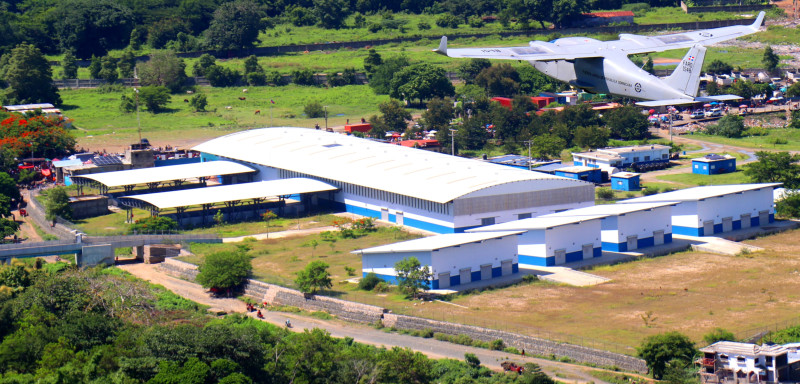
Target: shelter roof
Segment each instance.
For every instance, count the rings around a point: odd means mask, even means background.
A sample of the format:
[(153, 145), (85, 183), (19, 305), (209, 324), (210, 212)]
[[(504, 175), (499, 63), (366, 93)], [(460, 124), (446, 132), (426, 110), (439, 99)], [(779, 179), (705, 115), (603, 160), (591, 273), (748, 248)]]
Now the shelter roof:
[(230, 161), (210, 161), (205, 162), (159, 167), (146, 168), (112, 172), (78, 175), (72, 177), (73, 180), (81, 178), (92, 180), (110, 187), (114, 187), (162, 182), (166, 182), (174, 180), (183, 180), (192, 178), (209, 177), (215, 176), (256, 172), (255, 170), (245, 165)]
[(600, 171), (600, 169), (599, 168), (583, 166), (567, 166), (569, 167), (564, 167), (556, 169), (554, 170), (556, 171), (568, 173), (579, 173), (596, 171)]
[(285, 179), (200, 188), (127, 196), (122, 199), (132, 199), (142, 201), (160, 209), (190, 206), (223, 202), (264, 198), (336, 190), (337, 188), (321, 181), (304, 178)]
[(742, 192), (767, 188), (773, 189), (783, 184), (779, 183), (761, 183), (759, 184), (743, 184), (710, 186), (702, 186), (685, 189), (636, 198), (618, 201), (618, 204), (638, 203), (647, 202), (660, 202), (672, 201), (676, 202), (689, 201), (697, 201), (720, 196), (742, 193)]
[(639, 173), (625, 172), (616, 172), (618, 173), (614, 173), (610, 176), (613, 178), (631, 178), (640, 176), (640, 174)]
[(431, 251), (445, 248), (454, 247), (466, 244), (482, 242), (486, 240), (500, 238), (523, 233), (523, 231), (496, 231), (494, 232), (466, 233), (460, 233), (444, 234), (401, 242), (375, 247), (353, 251), (350, 253), (359, 254), (398, 253), (405, 252), (410, 252)]
[(585, 185), (586, 182), (540, 173), (536, 173), (495, 164), (358, 138), (305, 128), (277, 127), (242, 131), (214, 139), (194, 147), (198, 151), (313, 176), (357, 185), (440, 203), (446, 203), (466, 194), (504, 184), (533, 181), (552, 184), (552, 188)]
[(465, 232), (471, 233), (476, 232), (499, 231), (533, 230), (544, 229), (567, 225), (578, 224), (587, 221), (600, 219), (609, 215), (564, 216), (548, 216), (541, 216), (498, 224), (470, 229)]
[(602, 215), (603, 217), (622, 215), (634, 212), (643, 211), (669, 206), (673, 206), (678, 204), (678, 202), (654, 202), (650, 203), (611, 204), (596, 205), (588, 207), (578, 208), (541, 216), (540, 217), (566, 217), (595, 216)]

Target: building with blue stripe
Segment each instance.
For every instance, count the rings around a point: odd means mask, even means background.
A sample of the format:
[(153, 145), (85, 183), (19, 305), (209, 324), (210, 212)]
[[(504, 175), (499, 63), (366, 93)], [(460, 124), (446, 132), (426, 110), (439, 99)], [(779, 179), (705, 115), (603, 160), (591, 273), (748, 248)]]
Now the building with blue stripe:
[(245, 164), (258, 171), (254, 181), (303, 177), (319, 180), (337, 187), (337, 191), (313, 198), (312, 204), (438, 233), (459, 233), (471, 228), (516, 220), (594, 204), (594, 187), (591, 183), (474, 160), (306, 128), (278, 127), (242, 131), (210, 140), (193, 148), (201, 153), (203, 160), (229, 160)]
[(456, 289), (460, 286), (473, 282), (482, 281), (518, 273), (517, 242), (516, 238), (522, 231), (502, 231), (496, 232), (445, 234), (353, 251), (352, 253), (362, 255), (362, 276), (372, 273), (392, 284), (398, 284), (397, 275), (394, 267), (397, 262), (407, 258), (414, 257), (431, 272), (433, 277), (428, 286), (431, 289)]
[(732, 156), (728, 155), (723, 156), (715, 154), (710, 154), (703, 157), (694, 159), (692, 161), (692, 172), (695, 174), (703, 174), (708, 175), (728, 173), (736, 171), (736, 158)]
[(636, 198), (621, 201), (617, 204), (637, 203), (674, 202), (678, 203), (672, 208), (671, 222), (673, 234), (693, 236), (712, 236), (736, 230), (767, 225), (774, 221), (774, 190), (782, 183), (763, 183), (761, 184), (747, 184), (708, 186), (702, 186)]
[(500, 231), (524, 231), (517, 239), (519, 264), (523, 267), (552, 266), (564, 264), (602, 256), (601, 241), (601, 225), (600, 220), (604, 215), (593, 216), (559, 217), (537, 217), (472, 229), (467, 232), (474, 233)]

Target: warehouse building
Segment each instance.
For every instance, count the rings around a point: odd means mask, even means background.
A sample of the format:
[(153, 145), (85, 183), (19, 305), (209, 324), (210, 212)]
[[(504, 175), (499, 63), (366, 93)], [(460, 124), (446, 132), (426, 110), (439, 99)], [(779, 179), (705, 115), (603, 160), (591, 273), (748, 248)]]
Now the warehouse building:
[(523, 231), (518, 238), (518, 257), (520, 265), (524, 267), (551, 266), (574, 262), (601, 256), (601, 219), (603, 215), (585, 216), (547, 217), (537, 217), (472, 229), (467, 232), (473, 233), (503, 231)]
[(601, 229), (602, 251), (627, 252), (649, 247), (666, 244), (672, 242), (671, 207), (677, 204), (673, 202), (654, 202), (650, 203), (609, 204), (569, 210), (544, 216), (542, 218), (555, 217), (588, 217), (604, 216), (600, 219)]
[(398, 261), (415, 256), (423, 266), (428, 266), (433, 276), (429, 286), (432, 289), (442, 289), (455, 287), (477, 281), (485, 281), (499, 277), (518, 273), (517, 242), (516, 238), (520, 231), (444, 234), (365, 249), (351, 252), (362, 256), (362, 276), (372, 273), (392, 284), (397, 284), (397, 275), (394, 266)]
[(773, 191), (780, 183), (727, 185), (713, 186), (702, 186), (620, 201), (619, 204), (635, 203), (678, 202), (672, 209), (672, 229), (674, 234), (694, 236), (709, 236), (741, 229), (766, 225), (774, 221), (774, 200)]
[(439, 233), (458, 233), (467, 229), (531, 217), (563, 210), (594, 205), (594, 186), (590, 183), (468, 159), (304, 128), (278, 127), (243, 131), (217, 138), (194, 147), (205, 161), (228, 160), (243, 163), (258, 171), (256, 177), (261, 180), (273, 180), (300, 177), (322, 181), (339, 189), (329, 197), (315, 196), (321, 206)]
[(670, 147), (665, 145), (654, 144), (650, 145), (643, 145), (624, 147), (596, 149), (592, 151), (572, 154), (575, 166), (581, 166), (594, 167), (613, 172), (614, 169), (623, 169), (633, 167), (643, 170), (648, 170), (664, 168), (669, 164), (669, 155)]

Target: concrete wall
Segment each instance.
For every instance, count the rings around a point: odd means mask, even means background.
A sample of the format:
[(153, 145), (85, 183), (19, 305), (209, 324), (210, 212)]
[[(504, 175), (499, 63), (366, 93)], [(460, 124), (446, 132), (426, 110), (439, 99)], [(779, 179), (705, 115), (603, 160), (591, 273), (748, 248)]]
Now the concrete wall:
[(672, 212), (671, 206), (655, 208), (650, 211), (641, 211), (629, 213), (622, 216), (612, 216), (601, 220), (602, 228), (601, 236), (605, 248), (605, 243), (625, 243), (628, 236), (637, 236), (640, 240), (645, 239), (652, 238), (655, 231), (663, 230), (665, 234), (672, 234), (671, 216)]
[[(729, 232), (723, 228), (723, 218), (732, 218), (732, 231), (742, 228), (741, 218), (742, 214), (749, 214), (751, 219), (750, 226), (763, 226), (774, 220), (774, 198), (772, 188), (763, 188), (759, 190), (747, 191), (737, 194), (730, 194), (697, 201), (682, 202), (673, 208), (672, 218), (673, 232), (677, 234), (683, 234), (695, 236), (709, 236), (719, 233)], [(707, 233), (703, 228), (705, 221), (713, 221), (714, 228), (713, 233)], [(766, 212), (767, 219), (764, 223), (759, 218), (760, 212)]]
[(108, 197), (100, 195), (94, 196), (83, 196), (70, 198), (69, 205), (72, 211), (72, 218), (78, 219), (103, 215), (108, 213)]
[(599, 219), (573, 224), (558, 226), (547, 229), (529, 230), (518, 237), (518, 251), (520, 264), (532, 266), (548, 266), (564, 264), (555, 258), (555, 252), (562, 249), (566, 251), (565, 263), (583, 260), (582, 251), (584, 244), (592, 244), (594, 258), (601, 256), (601, 223)]
[[(489, 342), (500, 338), (508, 345), (520, 349), (524, 348), (526, 352), (544, 355), (554, 355), (558, 357), (568, 357), (579, 362), (590, 363), (606, 366), (616, 366), (622, 369), (645, 373), (647, 369), (643, 360), (631, 356), (569, 344), (556, 342), (524, 335), (473, 326), (450, 323), (402, 315), (391, 314), (384, 308), (322, 296), (307, 297), (298, 291), (250, 279), (245, 288), (245, 296), (260, 303), (265, 302), (269, 304), (294, 306), (310, 311), (325, 311), (347, 321), (365, 324), (375, 323), (381, 321), (384, 326), (412, 330), (423, 330), (430, 329), (436, 332), (452, 335), (466, 334), (473, 339)], [(168, 258), (160, 267), (170, 274), (192, 281), (197, 273), (197, 267), (187, 263)]]
[(82, 251), (80, 254), (76, 254), (76, 264), (80, 267), (88, 267), (103, 264), (108, 265), (112, 265), (115, 263), (114, 254), (114, 247), (110, 244), (100, 244), (96, 245), (87, 245), (82, 247)]

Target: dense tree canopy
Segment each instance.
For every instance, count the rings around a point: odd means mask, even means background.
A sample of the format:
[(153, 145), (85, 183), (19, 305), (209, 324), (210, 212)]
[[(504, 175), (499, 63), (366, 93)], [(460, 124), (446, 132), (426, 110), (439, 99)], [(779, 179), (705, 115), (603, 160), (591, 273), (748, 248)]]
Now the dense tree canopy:
[(206, 43), (210, 48), (220, 50), (229, 50), (250, 47), (257, 41), (258, 34), (266, 26), (262, 20), (265, 14), (260, 5), (250, 0), (236, 0), (224, 3), (214, 12), (214, 16), (209, 27), (206, 31)]
[(21, 44), (12, 50), (7, 64), (0, 63), (0, 72), (3, 78), (8, 84), (9, 89), (6, 95), (5, 104), (50, 103), (57, 105), (61, 105), (61, 99), (57, 89), (52, 83), (52, 73), (49, 63), (38, 48), (29, 44)]
[(688, 337), (677, 332), (668, 332), (662, 334), (654, 335), (646, 338), (638, 349), (638, 355), (644, 359), (654, 378), (661, 379), (668, 367), (668, 365), (677, 361), (683, 363), (691, 362), (696, 352), (694, 344)]
[(787, 152), (777, 152), (759, 151), (755, 153), (759, 160), (751, 164), (743, 171), (754, 183), (777, 182), (783, 183), (785, 188), (792, 189), (800, 188), (800, 155)]
[(390, 96), (397, 99), (409, 101), (416, 100), (422, 101), (437, 97), (441, 98), (455, 95), (455, 88), (447, 77), (443, 68), (427, 64), (416, 64), (411, 66), (404, 68), (394, 75), (390, 84)]
[(59, 47), (63, 50), (74, 50), (76, 56), (88, 59), (91, 55), (104, 56), (108, 50), (123, 48), (128, 44), (130, 35), (134, 25), (135, 16), (131, 10), (118, 2), (110, 0), (68, 0), (61, 3), (59, 7), (55, 7), (51, 16), (54, 31)]
[(226, 289), (236, 287), (244, 283), (245, 279), (249, 276), (252, 270), (251, 259), (245, 252), (237, 251), (220, 251), (208, 255), (199, 269), (200, 271), (197, 277), (197, 282), (201, 284), (206, 288), (217, 288)]

